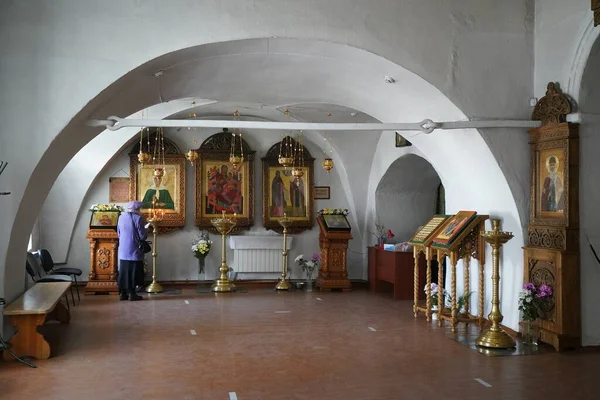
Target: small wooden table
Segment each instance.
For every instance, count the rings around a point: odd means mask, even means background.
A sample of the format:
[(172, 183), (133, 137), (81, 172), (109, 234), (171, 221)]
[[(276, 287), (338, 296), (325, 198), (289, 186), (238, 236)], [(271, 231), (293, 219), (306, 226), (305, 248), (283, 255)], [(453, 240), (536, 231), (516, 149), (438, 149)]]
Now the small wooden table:
[[(70, 313), (59, 301), (72, 284), (69, 282), (45, 282), (37, 283), (21, 296), (5, 308), (4, 315), (8, 316), (11, 324), (19, 329), (11, 341), (13, 352), (18, 356), (30, 356), (39, 359), (48, 359), (50, 355), (50, 346), (41, 334), (37, 332), (37, 327), (43, 325), (46, 320), (56, 320), (62, 323), (68, 323), (70, 319)], [(5, 360), (12, 359), (5, 354)]]
[[(413, 278), (414, 260), (412, 252), (403, 252), (387, 251), (377, 247), (369, 247), (368, 251), (369, 269), (369, 290), (374, 293), (382, 292), (382, 288), (381, 281), (393, 284), (393, 296), (394, 300), (411, 300), (413, 296)], [(424, 287), (425, 265), (424, 260), (419, 260), (419, 266), (420, 278), (418, 288)], [(424, 293), (421, 289), (419, 292), (420, 299), (424, 299)]]

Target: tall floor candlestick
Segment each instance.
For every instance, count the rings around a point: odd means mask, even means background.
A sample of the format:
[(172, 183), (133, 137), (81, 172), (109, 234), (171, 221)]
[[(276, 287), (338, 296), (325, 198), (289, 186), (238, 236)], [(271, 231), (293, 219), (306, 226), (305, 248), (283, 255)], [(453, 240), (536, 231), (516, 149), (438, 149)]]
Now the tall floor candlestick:
[(279, 220), (279, 224), (283, 226), (283, 239), (282, 262), (282, 273), (281, 278), (276, 286), (275, 290), (288, 290), (292, 287), (289, 281), (286, 277), (287, 273), (288, 258), (287, 241), (287, 227), (293, 222), (287, 218), (287, 214), (284, 212), (284, 217)]
[(475, 342), (479, 346), (489, 348), (508, 348), (515, 347), (515, 341), (501, 328), (500, 323), (504, 320), (500, 310), (499, 291), (499, 266), (500, 248), (513, 237), (512, 232), (504, 232), (500, 230), (500, 220), (494, 219), (492, 222), (493, 231), (482, 232), (481, 235), (485, 241), (491, 245), (492, 249), (493, 268), (492, 277), (493, 286), (492, 301), (492, 309), (488, 317), (492, 324), (490, 328), (487, 332), (481, 334)]
[(156, 274), (157, 258), (158, 254), (157, 249), (157, 236), (158, 226), (160, 219), (158, 215), (154, 215), (148, 221), (151, 225), (153, 229), (152, 257), (152, 283), (144, 289), (148, 293), (160, 293), (164, 291), (163, 287), (156, 280)]
[(235, 289), (235, 285), (229, 280), (228, 276), (229, 268), (226, 261), (226, 237), (236, 225), (236, 220), (226, 217), (225, 211), (223, 213), (223, 217), (210, 220), (212, 224), (222, 235), (222, 261), (219, 269), (220, 273), (220, 278), (211, 286), (211, 291), (216, 292), (231, 292)]

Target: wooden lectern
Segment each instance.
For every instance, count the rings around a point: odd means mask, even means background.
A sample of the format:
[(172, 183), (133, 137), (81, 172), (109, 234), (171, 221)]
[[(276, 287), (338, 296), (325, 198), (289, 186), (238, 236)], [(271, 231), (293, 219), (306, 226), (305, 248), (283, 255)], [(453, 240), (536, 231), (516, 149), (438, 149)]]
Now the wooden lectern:
[(319, 237), (319, 241), (321, 256), (321, 264), (317, 281), (317, 286), (322, 290), (341, 289), (345, 291), (351, 290), (351, 284), (348, 278), (346, 266), (348, 242), (352, 238), (350, 225), (344, 215), (323, 215), (316, 218), (320, 229)]
[(118, 263), (118, 235), (116, 230), (116, 226), (119, 215), (119, 212), (98, 212), (94, 211), (92, 217), (86, 237), (89, 241), (90, 257), (90, 268), (87, 282), (84, 292), (85, 294), (106, 293), (118, 293), (117, 279)]

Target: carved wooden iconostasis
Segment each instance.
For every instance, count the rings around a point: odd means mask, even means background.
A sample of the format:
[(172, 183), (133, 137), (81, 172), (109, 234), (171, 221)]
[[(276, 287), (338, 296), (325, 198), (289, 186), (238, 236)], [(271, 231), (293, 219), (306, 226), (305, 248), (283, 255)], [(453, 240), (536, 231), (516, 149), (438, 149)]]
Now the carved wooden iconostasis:
[(540, 327), (542, 341), (552, 345), (557, 351), (579, 347), (581, 334), (580, 311), (579, 203), (579, 151), (578, 124), (566, 123), (566, 115), (572, 112), (572, 106), (567, 96), (560, 92), (552, 81), (548, 86), (546, 94), (537, 104), (532, 115), (532, 119), (541, 121), (543, 126), (529, 130), (531, 162), (530, 218), (528, 227), (527, 244), (524, 248), (524, 282), (531, 282), (537, 285), (546, 284), (553, 288), (553, 296), (541, 306), (542, 318), (537, 321)]
[(199, 156), (195, 166), (195, 224), (201, 229), (206, 230), (215, 234), (219, 234), (210, 221), (214, 218), (221, 218), (223, 211), (228, 215), (235, 214), (236, 224), (230, 234), (235, 234), (245, 230), (249, 230), (254, 224), (254, 165), (255, 153), (245, 140), (241, 140), (244, 158), (242, 162), (235, 170), (229, 160), (232, 143), (232, 132), (225, 128), (221, 131), (207, 138), (197, 149)]
[(164, 138), (164, 143), (158, 146), (164, 147), (164, 176), (157, 178), (153, 176), (155, 166), (151, 159), (142, 166), (138, 160), (138, 154), (142, 146), (143, 151), (153, 155), (157, 140), (156, 129), (150, 132), (141, 145), (137, 143), (130, 152), (130, 188), (129, 199), (143, 201), (141, 213), (147, 220), (152, 209), (152, 198), (155, 194), (160, 201), (160, 208), (164, 210), (164, 216), (158, 227), (158, 234), (171, 233), (185, 226), (186, 218), (186, 172), (185, 157), (171, 140)]
[[(293, 166), (287, 167), (281, 166), (278, 160), (280, 152), (280, 142), (276, 142), (262, 159), (263, 169), (263, 196), (262, 200), (263, 208), (263, 226), (267, 229), (280, 233), (284, 230), (278, 221), (286, 215), (292, 222), (288, 229), (288, 233), (295, 234), (312, 229), (315, 221), (313, 213), (314, 198), (313, 194), (314, 186), (314, 160), (307, 148), (300, 143), (304, 176), (293, 176), (292, 171)], [(299, 145), (292, 137), (285, 137), (285, 141), (295, 148)]]

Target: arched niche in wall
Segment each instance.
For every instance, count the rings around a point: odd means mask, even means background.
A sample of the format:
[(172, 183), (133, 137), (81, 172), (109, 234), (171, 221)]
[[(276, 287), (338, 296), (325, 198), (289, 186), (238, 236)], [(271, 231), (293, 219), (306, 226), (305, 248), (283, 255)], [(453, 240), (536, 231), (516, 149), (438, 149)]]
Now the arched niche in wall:
[[(254, 225), (254, 159), (255, 153), (245, 140), (241, 139), (244, 158), (241, 164), (235, 168), (229, 161), (232, 144), (232, 133), (225, 127), (223, 131), (212, 135), (205, 140), (196, 151), (200, 154), (195, 166), (195, 224), (200, 228), (218, 234), (217, 229), (211, 224), (211, 219), (221, 217), (223, 212), (236, 215), (236, 226), (232, 229), (231, 234), (235, 234), (244, 230), (248, 230)], [(235, 145), (237, 150), (240, 143), (236, 138)]]
[[(171, 233), (185, 226), (186, 218), (186, 178), (185, 157), (174, 142), (157, 133), (158, 128), (151, 128), (144, 131), (140, 141), (132, 149), (129, 154), (130, 158), (130, 189), (129, 196), (130, 200), (139, 200), (143, 202), (141, 213), (148, 219), (151, 211), (152, 197), (158, 195), (159, 208), (164, 209), (164, 216), (158, 227), (158, 234)], [(149, 154), (148, 160), (142, 165), (138, 158), (140, 151)], [(156, 166), (164, 167), (164, 174), (161, 178), (153, 175)], [(164, 160), (158, 159), (161, 151), (164, 155)]]
[(411, 238), (417, 229), (430, 219), (434, 213), (442, 211), (444, 189), (437, 173), (431, 164), (423, 158), (413, 154), (409, 154), (399, 158), (392, 163), (378, 184), (375, 195), (377, 220), (396, 235), (390, 242), (404, 242)]

